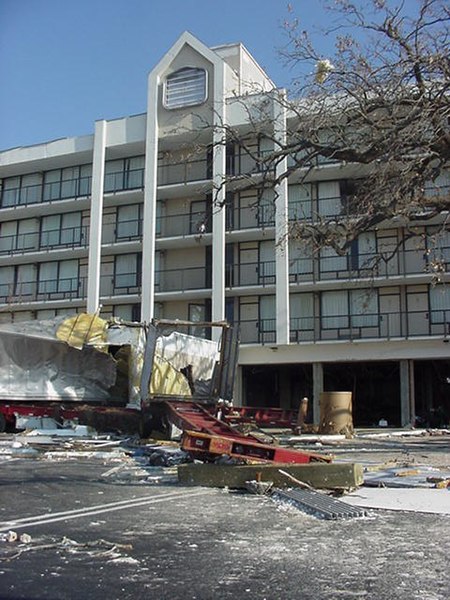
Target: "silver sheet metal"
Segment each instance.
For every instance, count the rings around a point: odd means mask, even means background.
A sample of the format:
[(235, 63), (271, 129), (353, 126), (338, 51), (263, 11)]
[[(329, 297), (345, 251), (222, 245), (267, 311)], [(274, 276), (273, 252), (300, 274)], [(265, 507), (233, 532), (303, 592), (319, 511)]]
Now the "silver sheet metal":
[(107, 354), (86, 346), (81, 352), (60, 341), (51, 338), (48, 332), (44, 332), (42, 337), (38, 337), (38, 331), (35, 327), (35, 335), (25, 335), (23, 324), (21, 324), (21, 331), (11, 332), (12, 327), (0, 329), (0, 398), (7, 400), (48, 401), (106, 401), (109, 397), (108, 389), (116, 382), (116, 368), (114, 359)]

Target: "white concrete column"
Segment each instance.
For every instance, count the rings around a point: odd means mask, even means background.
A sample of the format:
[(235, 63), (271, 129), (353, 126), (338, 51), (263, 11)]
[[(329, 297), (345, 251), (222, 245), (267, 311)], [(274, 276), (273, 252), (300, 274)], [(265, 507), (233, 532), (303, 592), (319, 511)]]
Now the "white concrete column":
[(156, 218), (157, 188), (158, 181), (157, 176), (158, 142), (158, 96), (159, 76), (150, 74), (148, 84), (148, 95), (147, 118), (145, 172), (144, 204), (143, 223), (142, 262), (141, 316), (141, 320), (149, 322), (154, 316), (155, 270)]
[(100, 307), (100, 301), (101, 252), (104, 179), (107, 124), (105, 120), (95, 122), (93, 158), (90, 216), (88, 267), (87, 300), (87, 313), (94, 313), (98, 311)]
[(323, 363), (313, 363), (313, 422), (317, 425), (320, 421), (320, 395), (324, 390), (324, 384)]
[[(226, 188), (225, 184), (226, 168), (226, 140), (224, 126), (226, 115), (224, 85), (224, 64), (216, 66), (214, 77), (214, 109), (213, 152), (213, 177), (212, 238), (212, 321), (220, 321), (225, 319), (225, 233), (226, 227), (225, 213)], [(213, 340), (217, 340), (220, 335), (219, 328), (213, 328), (212, 335)]]
[(415, 405), (414, 382), (414, 365), (412, 360), (400, 360), (400, 392), (401, 414), (401, 426), (403, 427), (415, 424), (414, 423), (415, 417)]
[[(289, 344), (290, 338), (289, 293), (289, 267), (288, 234), (288, 183), (286, 178), (275, 187), (275, 255), (276, 277), (276, 344)], [(285, 90), (274, 94), (274, 125), (275, 151), (286, 146), (286, 121)], [(288, 159), (284, 158), (276, 167), (276, 178), (286, 172)]]

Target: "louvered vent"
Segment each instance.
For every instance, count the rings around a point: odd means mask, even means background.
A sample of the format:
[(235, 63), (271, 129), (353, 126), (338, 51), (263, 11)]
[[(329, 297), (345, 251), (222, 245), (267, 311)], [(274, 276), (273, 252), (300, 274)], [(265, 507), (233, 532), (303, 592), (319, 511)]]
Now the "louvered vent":
[(166, 78), (164, 94), (164, 106), (169, 109), (173, 109), (201, 104), (207, 99), (207, 75), (205, 69), (187, 67), (189, 68), (183, 68), (173, 73)]

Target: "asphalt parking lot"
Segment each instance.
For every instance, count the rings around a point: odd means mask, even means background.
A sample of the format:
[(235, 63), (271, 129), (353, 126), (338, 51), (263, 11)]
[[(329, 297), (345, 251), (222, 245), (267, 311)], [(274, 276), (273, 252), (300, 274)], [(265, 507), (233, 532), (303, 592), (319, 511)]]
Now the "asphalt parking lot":
[[(0, 597), (9, 600), (116, 599), (196, 599), (201, 600), (245, 598), (275, 600), (357, 598), (384, 600), (445, 600), (450, 594), (448, 559), (450, 552), (450, 517), (435, 515), (373, 510), (367, 518), (325, 522), (288, 507), (278, 505), (268, 498), (224, 490), (182, 487), (175, 483), (148, 483), (104, 477), (114, 465), (103, 458), (87, 458), (50, 460), (11, 458), (0, 463), (0, 535), (10, 530), (31, 536), (31, 543), (0, 542)], [(439, 444), (436, 451), (445, 458), (445, 445)]]

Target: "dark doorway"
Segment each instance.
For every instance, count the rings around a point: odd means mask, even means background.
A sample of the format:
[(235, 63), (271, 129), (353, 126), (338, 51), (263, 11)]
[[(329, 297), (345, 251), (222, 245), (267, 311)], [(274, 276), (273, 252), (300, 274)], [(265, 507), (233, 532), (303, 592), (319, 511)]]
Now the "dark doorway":
[(359, 427), (377, 426), (381, 419), (387, 421), (389, 427), (399, 427), (401, 423), (400, 384), (399, 362), (367, 362), (363, 363), (342, 363), (324, 364), (324, 391), (352, 391), (353, 419), (355, 425)]
[[(265, 365), (243, 366), (243, 379), (244, 401), (245, 406), (262, 407), (276, 407), (298, 409), (301, 398), (306, 397), (312, 399), (313, 388), (312, 375), (312, 365), (296, 364), (297, 365), (288, 364), (284, 365)], [(313, 403), (310, 402), (310, 409)]]
[(450, 422), (450, 360), (430, 360), (428, 361), (414, 361), (415, 402), (416, 424), (417, 427), (437, 427), (448, 426)]

